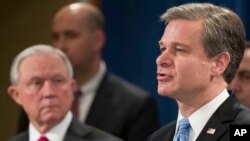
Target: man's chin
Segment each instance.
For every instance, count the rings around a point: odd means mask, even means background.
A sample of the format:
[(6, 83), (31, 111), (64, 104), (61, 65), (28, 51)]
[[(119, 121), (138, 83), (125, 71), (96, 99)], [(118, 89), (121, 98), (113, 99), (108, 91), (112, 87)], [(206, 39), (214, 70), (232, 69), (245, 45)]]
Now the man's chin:
[(43, 124), (54, 125), (58, 123), (62, 120), (63, 117), (58, 115), (57, 113), (57, 115), (53, 114), (49, 115), (47, 115), (43, 116), (40, 120)]
[(51, 123), (60, 121), (64, 116), (62, 113), (63, 112), (61, 112), (56, 109), (52, 109), (54, 108), (50, 109), (46, 109), (41, 112), (40, 117), (42, 118), (40, 118), (43, 122), (47, 123)]
[(171, 93), (168, 89), (167, 91), (166, 88), (159, 88), (158, 86), (158, 93), (160, 96), (164, 96), (171, 97)]

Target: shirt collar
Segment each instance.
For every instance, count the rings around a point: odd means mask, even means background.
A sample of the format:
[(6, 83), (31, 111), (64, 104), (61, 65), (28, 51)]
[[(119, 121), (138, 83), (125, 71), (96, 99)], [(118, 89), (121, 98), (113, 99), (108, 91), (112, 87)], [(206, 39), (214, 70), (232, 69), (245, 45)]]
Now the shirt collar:
[(104, 61), (101, 61), (99, 69), (96, 75), (90, 79), (90, 80), (85, 83), (87, 84), (82, 85), (80, 88), (81, 91), (85, 94), (92, 93), (90, 92), (95, 92), (97, 89), (101, 81), (104, 76), (107, 69), (106, 65)]
[[(46, 136), (49, 140), (54, 141), (63, 141), (63, 139), (70, 124), (72, 120), (73, 116), (71, 112), (68, 112), (62, 121), (54, 127), (47, 132), (44, 136)], [(31, 122), (29, 125), (29, 141), (37, 141), (41, 135), (37, 130)]]
[[(229, 97), (229, 94), (226, 88), (222, 92), (209, 102), (198, 109), (188, 117), (189, 122), (191, 126), (191, 137), (194, 141), (196, 139), (201, 132), (204, 127), (210, 118), (213, 114), (224, 101)], [(176, 127), (180, 126), (179, 125), (179, 119), (180, 121), (183, 117), (179, 110), (177, 121)], [(176, 130), (177, 132), (177, 127)]]

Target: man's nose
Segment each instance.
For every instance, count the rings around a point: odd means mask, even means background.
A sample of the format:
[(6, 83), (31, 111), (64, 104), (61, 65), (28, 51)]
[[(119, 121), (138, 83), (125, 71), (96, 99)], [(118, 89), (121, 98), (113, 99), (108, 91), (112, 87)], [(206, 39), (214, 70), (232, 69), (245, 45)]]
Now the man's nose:
[(231, 82), (228, 87), (228, 89), (235, 91), (237, 93), (241, 92), (241, 88), (240, 83), (236, 75), (235, 77)]
[(43, 92), (43, 96), (48, 98), (51, 97), (55, 96), (56, 92), (56, 87), (52, 84), (54, 83), (49, 82), (45, 82), (43, 87), (43, 91), (41, 92)]
[(159, 55), (156, 60), (156, 62), (157, 66), (166, 67), (172, 66), (174, 61), (173, 62), (173, 58), (171, 54), (170, 53), (170, 52), (165, 51)]
[(58, 37), (57, 39), (53, 41), (53, 46), (63, 51), (63, 52), (67, 52), (67, 50), (64, 37)]

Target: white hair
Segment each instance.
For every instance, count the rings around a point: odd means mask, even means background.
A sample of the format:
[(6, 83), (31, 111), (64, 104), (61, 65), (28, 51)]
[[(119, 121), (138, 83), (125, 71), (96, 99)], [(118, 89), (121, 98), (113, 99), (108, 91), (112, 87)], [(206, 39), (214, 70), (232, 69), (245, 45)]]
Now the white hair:
[(53, 54), (57, 55), (63, 59), (65, 63), (66, 67), (71, 78), (73, 78), (73, 69), (71, 64), (67, 56), (60, 50), (52, 47), (53, 46), (42, 44), (37, 44), (39, 45), (34, 45), (25, 49), (16, 56), (13, 61), (11, 66), (10, 73), (10, 80), (12, 85), (17, 84), (19, 77), (19, 67), (23, 59), (24, 59), (31, 55), (38, 54)]

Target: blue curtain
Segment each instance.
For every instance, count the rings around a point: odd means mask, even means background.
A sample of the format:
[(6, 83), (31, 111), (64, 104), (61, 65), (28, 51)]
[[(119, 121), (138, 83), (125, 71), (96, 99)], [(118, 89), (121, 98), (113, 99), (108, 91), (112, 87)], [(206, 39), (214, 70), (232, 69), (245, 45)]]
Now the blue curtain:
[[(190, 2), (208, 2), (227, 7), (236, 12), (242, 19), (246, 28), (246, 32), (250, 34), (250, 14), (246, 14), (250, 12), (246, 7), (250, 5), (250, 1), (244, 0), (212, 0), (208, 1), (176, 0), (101, 0), (101, 8), (106, 19), (106, 25), (107, 41), (104, 49), (103, 56), (111, 72), (121, 76), (127, 80), (148, 90), (156, 99), (158, 103), (161, 126), (175, 119), (177, 115), (177, 106), (174, 100), (164, 97), (158, 96), (157, 92), (156, 69), (156, 65), (155, 61), (157, 56), (159, 53), (159, 49), (158, 42), (161, 37), (164, 30), (164, 24), (159, 21), (159, 16), (171, 7)], [(247, 40), (250, 37), (247, 33)]]

